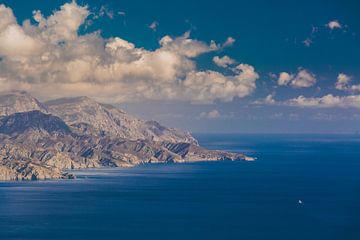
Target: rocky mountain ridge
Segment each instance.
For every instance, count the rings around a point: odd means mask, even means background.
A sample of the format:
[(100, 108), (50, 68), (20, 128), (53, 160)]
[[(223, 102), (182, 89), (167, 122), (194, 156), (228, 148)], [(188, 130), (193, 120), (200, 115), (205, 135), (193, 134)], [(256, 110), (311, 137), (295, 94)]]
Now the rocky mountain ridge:
[(77, 97), (73, 98), (66, 98), (49, 101), (45, 103), (50, 113), (63, 119), (68, 125), (76, 127), (82, 124), (92, 125), (94, 131), (114, 137), (119, 137), (132, 140), (143, 139), (158, 141), (183, 142), (198, 144), (196, 140), (192, 137), (190, 133), (185, 133), (179, 130), (165, 127), (155, 121), (147, 121), (140, 119), (128, 114), (124, 111), (110, 105), (99, 103), (87, 97)]
[[(145, 163), (152, 163), (159, 162), (163, 163), (201, 161), (230, 160), (246, 160), (245, 155), (221, 151), (207, 150), (199, 146), (197, 142), (190, 134), (164, 127), (155, 122), (149, 123), (126, 114), (126, 113), (111, 106), (101, 104), (87, 98), (55, 100), (44, 105), (26, 93), (7, 94), (11, 101), (2, 95), (0, 97), (7, 105), (7, 109), (0, 118), (0, 180), (28, 180), (73, 178), (73, 175), (66, 173), (67, 169), (73, 169), (107, 167), (127, 167)], [(21, 101), (25, 97), (30, 101), (27, 103)], [(107, 124), (116, 130), (111, 131)], [(13, 107), (8, 103), (16, 103)], [(132, 131), (133, 126), (139, 128)], [(15, 98), (20, 94), (20, 100)]]
[(4, 116), (14, 114), (12, 113), (25, 112), (35, 110), (37, 110), (41, 111), (45, 113), (48, 113), (47, 107), (43, 104), (39, 102), (36, 98), (32, 97), (31, 95), (24, 91), (13, 91), (6, 93), (0, 94), (0, 116)]

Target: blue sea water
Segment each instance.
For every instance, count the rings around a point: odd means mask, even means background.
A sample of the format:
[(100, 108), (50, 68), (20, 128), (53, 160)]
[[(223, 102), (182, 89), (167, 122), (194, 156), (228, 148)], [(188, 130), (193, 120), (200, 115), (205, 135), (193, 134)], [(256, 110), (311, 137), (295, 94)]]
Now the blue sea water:
[(360, 240), (360, 135), (198, 135), (201, 144), (207, 148), (243, 152), (259, 159), (254, 162), (214, 162), (179, 164), (164, 164), (144, 165), (127, 169), (108, 169), (79, 171), (77, 180), (27, 182), (0, 182), (0, 239), (269, 239), (280, 240), (297, 239), (306, 240), (319, 239)]

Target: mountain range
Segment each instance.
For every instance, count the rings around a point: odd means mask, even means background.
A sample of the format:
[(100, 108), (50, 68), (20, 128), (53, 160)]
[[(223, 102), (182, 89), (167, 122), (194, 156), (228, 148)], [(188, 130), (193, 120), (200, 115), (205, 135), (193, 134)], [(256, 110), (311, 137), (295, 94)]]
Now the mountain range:
[(42, 103), (26, 92), (16, 92), (4, 93), (0, 95), (0, 180), (34, 180), (68, 178), (74, 178), (75, 176), (65, 171), (71, 169), (109, 167), (128, 167), (146, 163), (160, 163), (229, 160), (254, 160), (242, 154), (203, 149), (196, 139), (188, 132), (184, 132), (177, 129), (165, 127), (155, 121), (146, 121), (133, 116), (111, 105), (99, 103), (87, 97), (63, 98)]

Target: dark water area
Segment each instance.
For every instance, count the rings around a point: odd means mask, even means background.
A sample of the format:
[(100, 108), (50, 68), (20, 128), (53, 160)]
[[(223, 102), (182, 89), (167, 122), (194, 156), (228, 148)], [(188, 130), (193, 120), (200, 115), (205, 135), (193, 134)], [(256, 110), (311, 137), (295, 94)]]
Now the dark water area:
[(254, 162), (214, 162), (175, 164), (151, 164), (125, 169), (104, 169), (76, 171), (77, 180), (26, 182), (0, 182), (0, 239), (275, 239), (307, 239), (347, 239), (356, 240), (360, 239), (360, 135), (198, 135), (201, 144), (207, 148), (241, 152), (259, 159)]

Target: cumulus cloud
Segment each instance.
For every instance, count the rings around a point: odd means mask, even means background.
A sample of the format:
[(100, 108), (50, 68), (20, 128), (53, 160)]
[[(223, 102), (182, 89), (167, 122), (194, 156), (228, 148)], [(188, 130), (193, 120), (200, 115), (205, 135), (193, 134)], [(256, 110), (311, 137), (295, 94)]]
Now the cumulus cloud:
[(356, 85), (352, 85), (351, 88), (352, 91), (360, 91), (360, 84)]
[(335, 84), (335, 88), (339, 90), (348, 91), (353, 92), (360, 91), (360, 85), (352, 85), (350, 84), (352, 79), (352, 77), (343, 73), (339, 73), (341, 74), (338, 74), (337, 81)]
[(218, 119), (231, 119), (235, 117), (234, 113), (233, 112), (227, 113), (222, 113), (216, 109), (214, 109), (210, 111), (205, 111), (200, 113), (196, 118), (197, 120), (206, 119), (211, 119), (209, 120)]
[(315, 75), (305, 69), (300, 69), (296, 76), (295, 77), (291, 82), (291, 85), (296, 88), (304, 88), (312, 86), (316, 83), (316, 80)]
[(333, 21), (329, 21), (326, 25), (328, 28), (332, 30), (337, 28), (341, 29), (342, 27), (342, 26), (338, 20), (331, 20)]
[(314, 74), (305, 69), (299, 68), (299, 70), (297, 74), (296, 75), (285, 72), (280, 73), (279, 76), (278, 81), (278, 85), (284, 86), (289, 85), (290, 85), (295, 88), (305, 88), (313, 86), (316, 82), (316, 78)]
[(331, 94), (329, 94), (322, 97), (314, 98), (307, 98), (303, 96), (302, 95), (296, 98), (288, 100), (284, 103), (285, 105), (302, 107), (323, 108), (339, 107), (344, 108), (360, 108), (360, 95), (340, 96), (335, 96)]
[(320, 97), (306, 97), (302, 95), (298, 96), (298, 97), (282, 101), (276, 101), (273, 97), (273, 95), (269, 95), (264, 99), (258, 100), (254, 102), (254, 104), (263, 105), (287, 106), (297, 107), (310, 108), (360, 108), (360, 95), (339, 96), (335, 96), (331, 94)]
[(351, 77), (343, 73), (339, 73), (341, 74), (338, 74), (337, 81), (335, 85), (335, 88), (339, 90), (347, 90), (349, 88), (349, 84), (351, 80)]
[(0, 29), (1, 33), (7, 26), (13, 25), (11, 24), (16, 24), (16, 19), (13, 14), (12, 10), (4, 5), (0, 5)]
[(0, 51), (3, 55), (13, 59), (18, 59), (16, 58), (31, 56), (39, 53), (42, 43), (31, 37), (26, 34), (22, 28), (15, 24), (11, 24), (0, 33)]
[(271, 94), (269, 95), (265, 98), (265, 103), (270, 104), (274, 104), (276, 102), (273, 95)]
[(201, 112), (199, 115), (198, 119), (204, 119), (202, 118), (212, 119), (216, 119), (221, 117), (221, 115), (219, 111), (215, 109), (214, 110), (207, 112)]
[(243, 97), (252, 93), (256, 88), (256, 81), (259, 77), (253, 66), (242, 63), (233, 68), (233, 74), (223, 74), (219, 72), (207, 70), (198, 70), (196, 66), (196, 58), (202, 54), (220, 50), (233, 44), (235, 39), (229, 37), (223, 45), (212, 41), (208, 43), (190, 38), (190, 31), (179, 37), (165, 36), (160, 39), (158, 48), (154, 50), (147, 50), (132, 43), (120, 37), (102, 38), (100, 31), (80, 34), (79, 29), (84, 25), (90, 14), (88, 7), (79, 5), (74, 1), (63, 5), (49, 16), (45, 16), (38, 10), (33, 12), (33, 18), (37, 24), (32, 24), (30, 20), (25, 20), (22, 25), (18, 24), (12, 10), (4, 5), (0, 5), (0, 78), (1, 91), (5, 91), (17, 89), (28, 91), (43, 99), (72, 96), (85, 95), (107, 102), (127, 102), (147, 99), (160, 100), (165, 99), (185, 101), (200, 103), (210, 103), (217, 100), (224, 101), (230, 101), (236, 97)]
[(209, 45), (201, 41), (190, 39), (190, 32), (187, 32), (182, 36), (174, 39), (169, 36), (168, 35), (163, 37), (160, 41), (160, 46), (161, 44), (162, 49), (181, 55), (188, 58), (193, 58), (205, 53), (213, 51), (216, 51), (220, 49), (219, 45), (212, 41)]
[(38, 22), (38, 26), (34, 26), (27, 22), (23, 29), (27, 29), (27, 34), (39, 39), (40, 40), (47, 41), (51, 43), (58, 43), (58, 41), (72, 40), (76, 40), (78, 37), (77, 31), (78, 32), (80, 26), (83, 25), (90, 13), (86, 6), (79, 6), (74, 2), (66, 3), (60, 7), (60, 10), (56, 11), (46, 19), (39, 10), (35, 11), (33, 16), (34, 20)]
[(209, 71), (193, 71), (188, 73), (183, 83), (184, 87), (185, 86), (183, 94), (186, 96), (191, 97), (193, 102), (202, 103), (210, 103), (217, 99), (227, 102), (232, 101), (234, 97), (244, 97), (252, 93), (256, 88), (256, 81), (259, 77), (254, 68), (247, 64), (239, 64), (234, 70), (236, 75), (230, 76), (226, 76), (218, 72), (207, 70)]
[(268, 96), (263, 99), (257, 100), (253, 102), (253, 104), (258, 105), (273, 105), (277, 104), (276, 100), (274, 98), (274, 94), (269, 94)]
[(286, 72), (281, 72), (279, 75), (278, 81), (278, 85), (283, 86), (288, 85), (294, 77), (288, 73)]
[(226, 68), (230, 65), (232, 65), (236, 63), (237, 62), (233, 59), (225, 55), (225, 56), (222, 57), (216, 56), (213, 58), (213, 62), (218, 66), (221, 67)]

